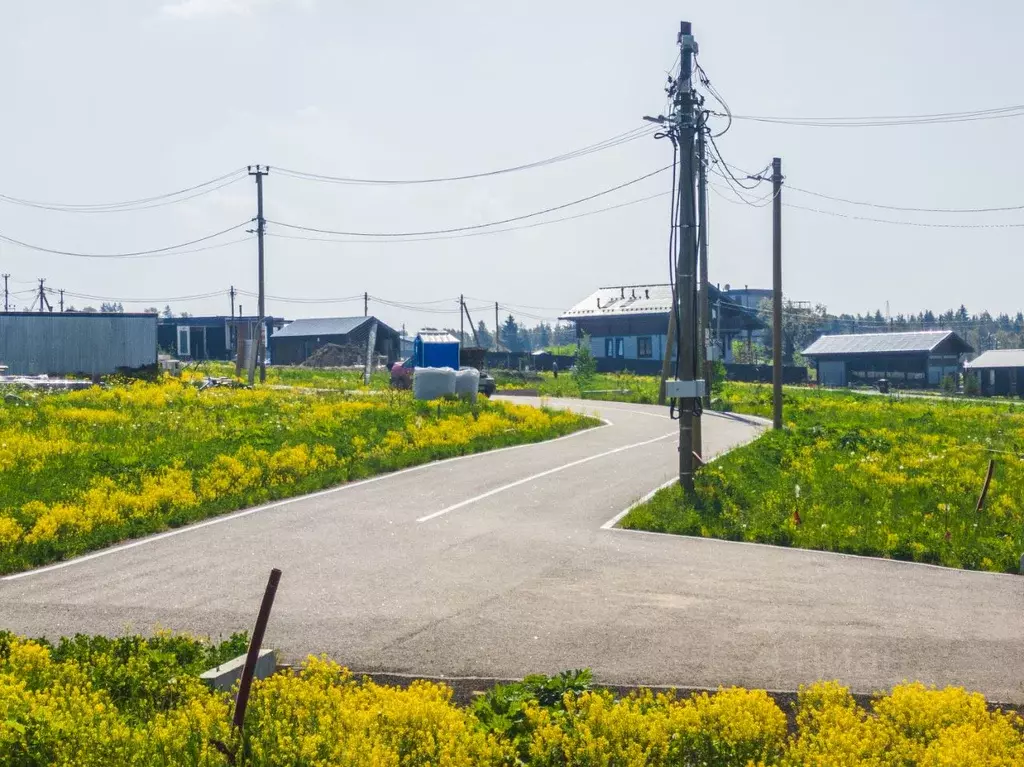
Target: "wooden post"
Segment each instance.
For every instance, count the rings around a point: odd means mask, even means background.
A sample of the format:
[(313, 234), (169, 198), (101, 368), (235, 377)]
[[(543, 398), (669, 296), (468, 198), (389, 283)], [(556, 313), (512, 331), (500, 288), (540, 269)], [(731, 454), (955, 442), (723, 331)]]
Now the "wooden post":
[(233, 724), (238, 730), (242, 729), (251, 688), (253, 676), (278, 585), (281, 577), (281, 571), (275, 567), (271, 572), (253, 631), (249, 646), (245, 663), (239, 684), (233, 719)]
[(994, 471), (994, 459), (990, 459), (982, 490), (976, 507), (976, 513), (980, 513), (982, 511), (993, 475)]

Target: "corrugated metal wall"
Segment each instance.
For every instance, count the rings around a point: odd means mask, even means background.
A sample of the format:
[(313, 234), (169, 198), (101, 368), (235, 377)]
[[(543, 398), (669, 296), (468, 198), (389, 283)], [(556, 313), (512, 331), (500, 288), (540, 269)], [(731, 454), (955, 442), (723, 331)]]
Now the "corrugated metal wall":
[(52, 313), (0, 313), (0, 363), (7, 366), (10, 374), (31, 375), (66, 375), (70, 374), (93, 375), (113, 374), (123, 369), (136, 369), (155, 365), (157, 361), (157, 315)]

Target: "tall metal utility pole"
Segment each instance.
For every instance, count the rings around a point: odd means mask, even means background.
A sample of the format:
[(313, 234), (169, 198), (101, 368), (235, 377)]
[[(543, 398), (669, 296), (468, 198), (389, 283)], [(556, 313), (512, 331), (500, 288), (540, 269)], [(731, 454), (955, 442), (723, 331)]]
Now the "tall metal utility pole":
[(364, 317), (368, 316), (368, 292), (364, 292)]
[(783, 422), (782, 401), (783, 376), (782, 361), (782, 319), (783, 309), (781, 228), (782, 222), (782, 206), (781, 193), (783, 177), (781, 167), (781, 158), (775, 157), (772, 162), (773, 204), (773, 383), (773, 429), (780, 430)]
[(229, 292), (231, 311), (231, 318), (234, 319), (235, 315), (235, 298), (236, 292), (233, 284), (230, 288)]
[(9, 311), (9, 301), (8, 282), (10, 275), (6, 273), (2, 275), (4, 283), (4, 310), (5, 312)]
[(699, 219), (698, 238), (700, 283), (699, 306), (700, 317), (698, 339), (698, 358), (700, 362), (699, 369), (706, 383), (706, 387), (702, 401), (703, 408), (710, 409), (710, 387), (713, 376), (712, 366), (707, 357), (707, 349), (710, 338), (710, 323), (708, 277), (709, 273), (708, 258), (708, 235), (707, 179), (706, 156), (706, 135), (705, 114), (702, 110), (699, 116), (697, 141), (698, 153), (698, 215)]
[[(249, 176), (255, 176), (257, 189), (257, 226), (256, 230), (258, 245), (258, 322), (256, 344), (256, 352), (258, 356), (260, 371), (260, 383), (266, 382), (265, 325), (265, 288), (264, 265), (264, 236), (266, 223), (263, 213), (263, 177), (269, 173), (269, 166), (258, 165), (248, 167)], [(254, 365), (250, 365), (248, 378), (250, 385), (254, 383), (255, 372)]]

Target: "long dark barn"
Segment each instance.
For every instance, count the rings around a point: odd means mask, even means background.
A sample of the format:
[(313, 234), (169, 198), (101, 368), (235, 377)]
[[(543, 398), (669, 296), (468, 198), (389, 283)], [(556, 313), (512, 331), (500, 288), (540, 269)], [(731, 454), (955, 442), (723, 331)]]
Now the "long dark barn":
[(376, 325), (375, 353), (389, 364), (397, 360), (400, 353), (400, 333), (370, 315), (357, 317), (307, 319), (295, 320), (274, 333), (269, 340), (271, 363), (277, 365), (294, 365), (303, 363), (317, 350), (329, 344), (358, 351), (363, 357), (372, 329)]
[(873, 385), (880, 379), (885, 379), (898, 386), (909, 388), (938, 387), (946, 376), (958, 377), (963, 355), (973, 351), (972, 347), (952, 330), (836, 335), (823, 335), (803, 351), (803, 355), (815, 363), (818, 383), (825, 386)]

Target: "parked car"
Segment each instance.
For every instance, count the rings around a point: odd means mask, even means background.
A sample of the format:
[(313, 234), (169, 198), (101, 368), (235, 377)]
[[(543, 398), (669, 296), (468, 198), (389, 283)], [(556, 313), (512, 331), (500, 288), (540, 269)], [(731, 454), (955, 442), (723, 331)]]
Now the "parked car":
[(881, 394), (889, 393), (890, 387), (890, 383), (887, 379), (881, 378), (876, 383), (876, 387)]
[[(399, 389), (408, 389), (412, 387), (412, 379), (415, 366), (411, 357), (403, 361), (394, 363), (391, 368), (391, 387)], [(490, 397), (496, 392), (496, 381), (490, 374), (484, 371), (480, 371), (480, 377), (478, 391), (485, 396)], [(465, 366), (459, 369), (470, 369)]]

